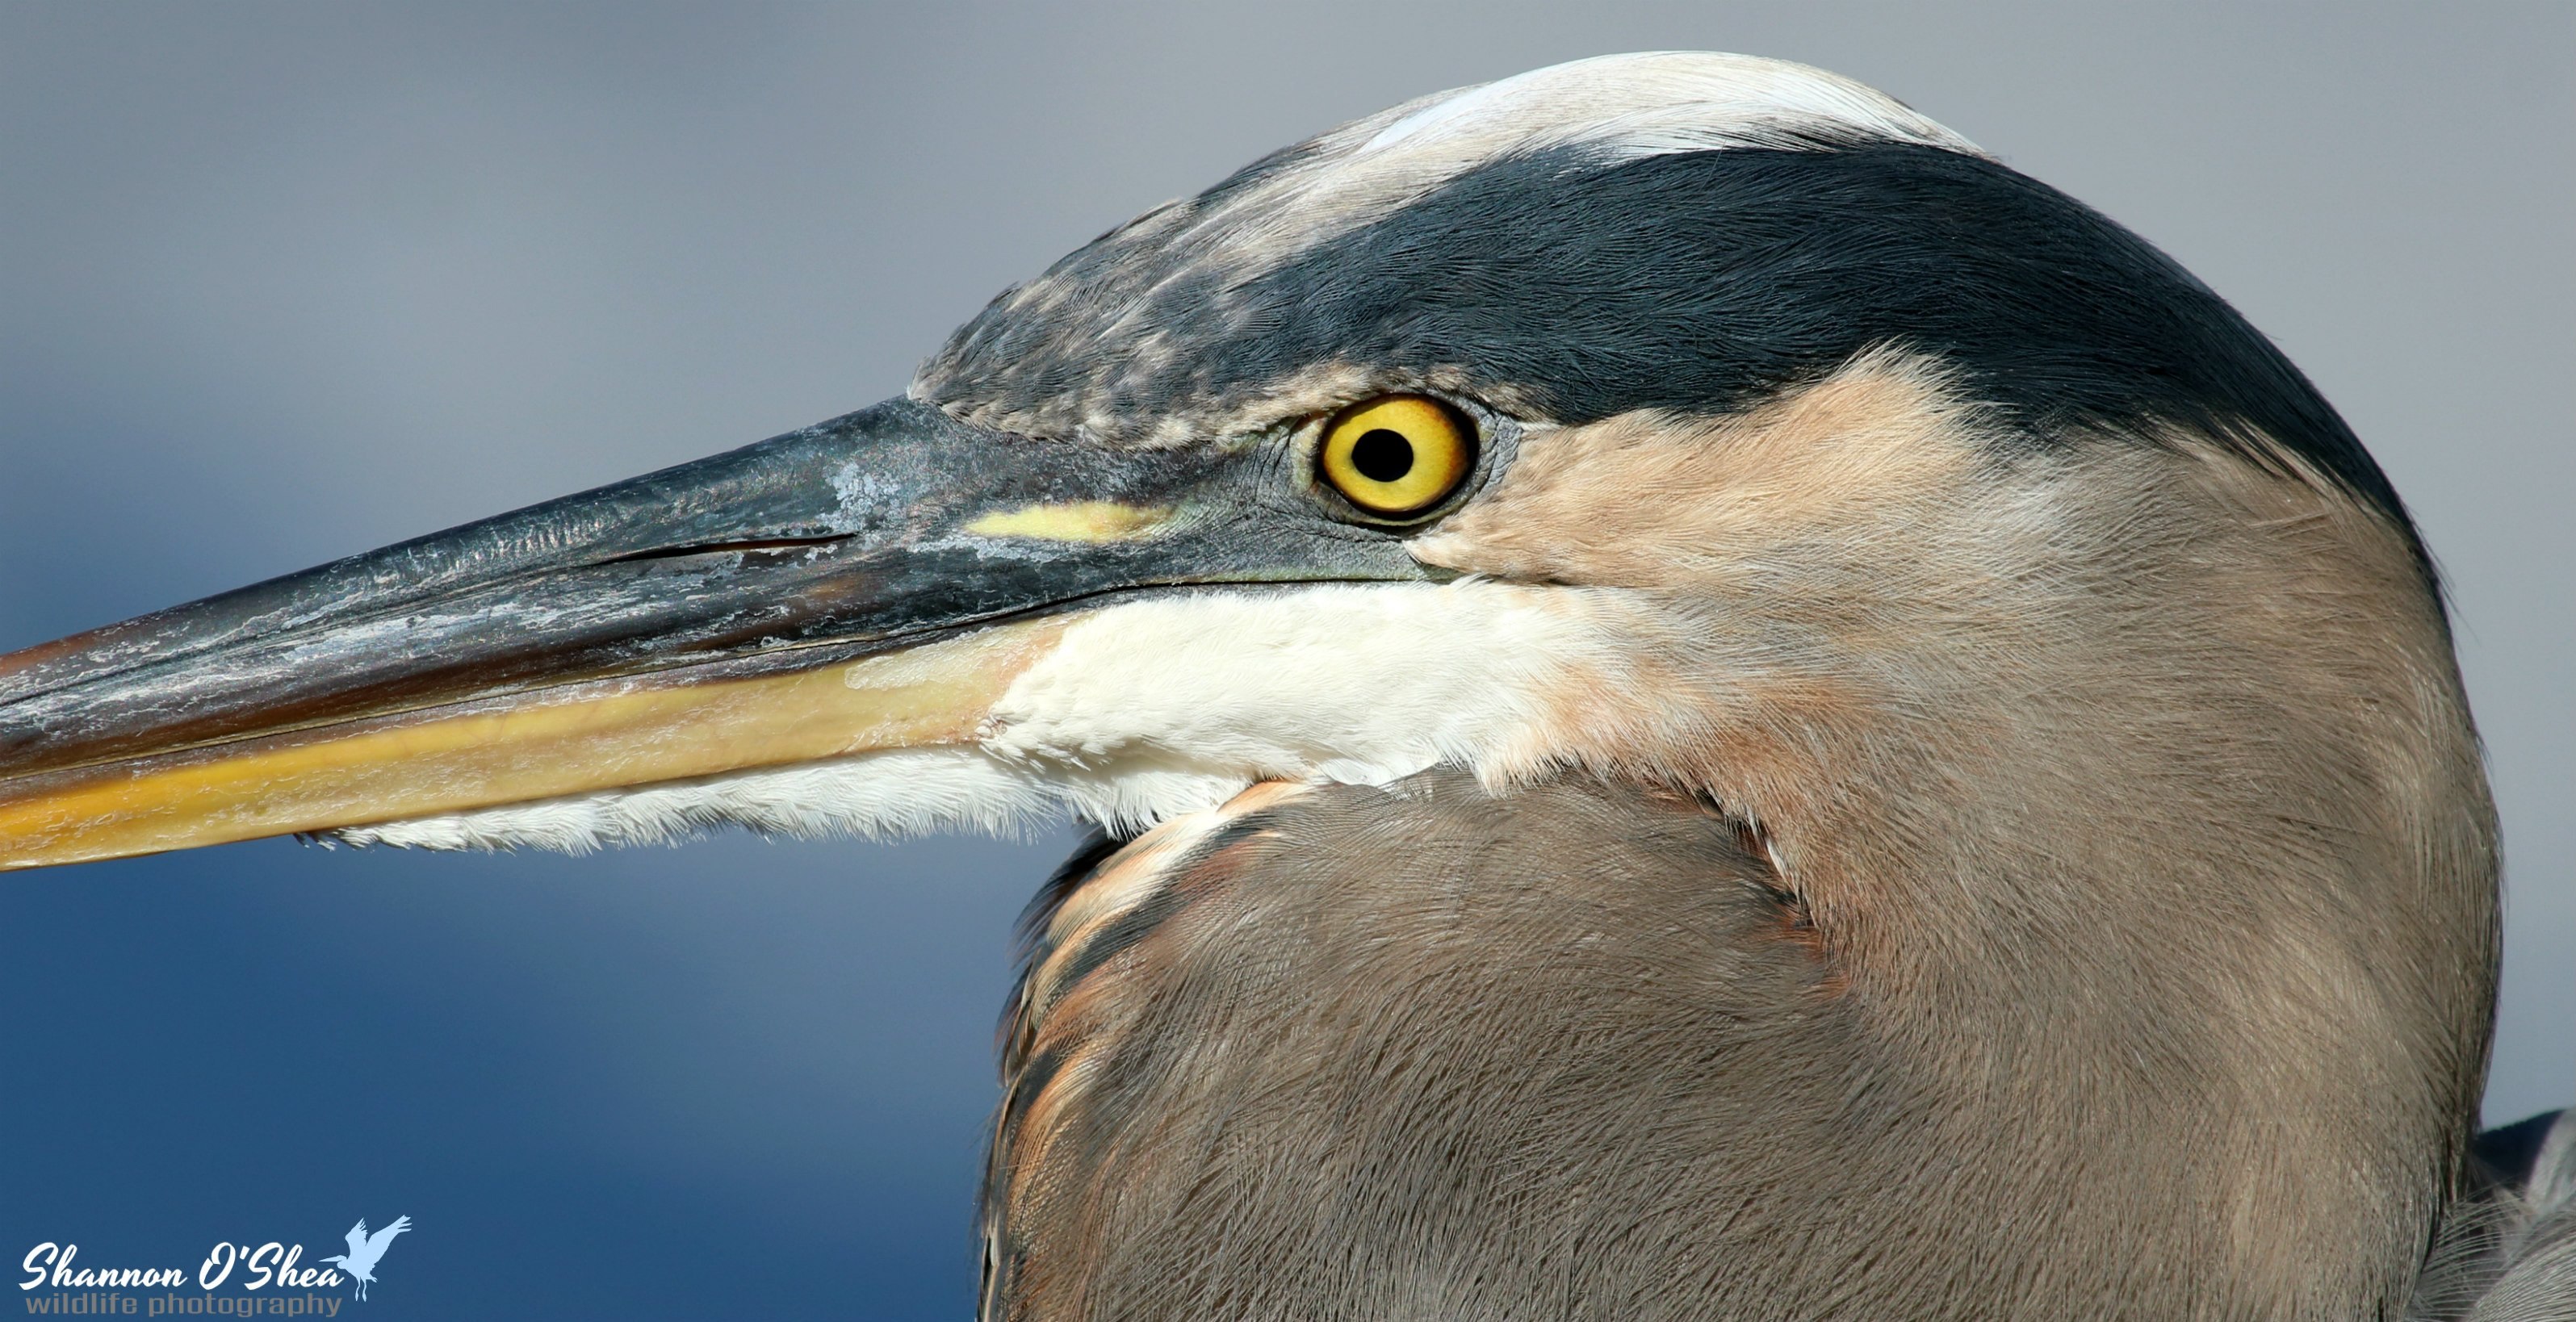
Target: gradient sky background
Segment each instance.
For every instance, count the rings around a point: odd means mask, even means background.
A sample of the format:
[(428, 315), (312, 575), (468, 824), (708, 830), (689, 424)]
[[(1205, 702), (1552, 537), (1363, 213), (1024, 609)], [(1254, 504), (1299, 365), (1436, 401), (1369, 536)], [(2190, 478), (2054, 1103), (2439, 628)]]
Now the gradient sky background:
[[(915, 362), (997, 290), (1118, 221), (1284, 143), (1415, 94), (1608, 50), (1716, 47), (1801, 59), (1869, 80), (2163, 244), (2276, 337), (2356, 424), (2413, 506), (2452, 583), (2467, 680), (2489, 744), (2509, 854), (2508, 980), (2488, 1113), (2496, 1121), (2576, 1100), (2576, 821), (2566, 809), (2576, 742), (2571, 320), (2576, 303), (2576, 6), (1567, 5), (1088, 8), (79, 6), (6, 2), (0, 26), (0, 650), (777, 433), (897, 393)], [(72, 1239), (90, 1265), (191, 1265), (218, 1239), (299, 1241), (320, 1256), (354, 1218), (415, 1220), (387, 1255), (365, 1317), (964, 1317), (973, 1291), (972, 1201), (1012, 917), (1071, 837), (1023, 843), (771, 844), (743, 839), (582, 859), (327, 852), (275, 841), (0, 880), (0, 1251)]]

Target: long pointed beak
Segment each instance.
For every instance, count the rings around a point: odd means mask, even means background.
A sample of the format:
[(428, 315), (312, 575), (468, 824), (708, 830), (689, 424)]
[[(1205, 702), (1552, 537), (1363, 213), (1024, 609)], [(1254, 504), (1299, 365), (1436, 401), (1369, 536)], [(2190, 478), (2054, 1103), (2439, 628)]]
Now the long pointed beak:
[(1247, 517), (1268, 507), (1255, 454), (1216, 447), (1122, 452), (974, 429), (920, 403), (900, 399), (768, 441), (0, 658), (0, 868), (23, 868), (377, 823), (888, 748), (966, 742), (1011, 680), (1053, 643), (1058, 614), (1109, 594), (1211, 583), (1413, 578), (1423, 573), (1391, 544), (1313, 535), (1302, 520)]

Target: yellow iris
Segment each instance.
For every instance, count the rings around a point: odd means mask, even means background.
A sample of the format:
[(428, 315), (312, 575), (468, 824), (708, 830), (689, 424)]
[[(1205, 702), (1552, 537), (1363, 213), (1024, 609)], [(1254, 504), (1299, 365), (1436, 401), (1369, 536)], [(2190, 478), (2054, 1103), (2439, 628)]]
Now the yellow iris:
[(1475, 460), (1474, 436), (1466, 424), (1447, 406), (1423, 396), (1400, 395), (1380, 398), (1345, 411), (1330, 424), (1320, 450), (1319, 465), (1323, 478), (1356, 507), (1379, 516), (1402, 517), (1426, 511), (1452, 493), (1470, 472)]

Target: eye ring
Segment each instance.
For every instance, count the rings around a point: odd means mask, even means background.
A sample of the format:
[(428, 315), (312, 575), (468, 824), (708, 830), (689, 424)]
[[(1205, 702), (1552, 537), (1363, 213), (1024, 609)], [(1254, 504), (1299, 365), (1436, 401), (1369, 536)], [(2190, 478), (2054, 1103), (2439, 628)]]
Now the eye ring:
[(1382, 518), (1404, 519), (1430, 510), (1454, 493), (1474, 469), (1477, 455), (1476, 429), (1452, 407), (1428, 396), (1403, 394), (1378, 397), (1343, 410), (1327, 424), (1316, 457), (1320, 479), (1359, 511)]

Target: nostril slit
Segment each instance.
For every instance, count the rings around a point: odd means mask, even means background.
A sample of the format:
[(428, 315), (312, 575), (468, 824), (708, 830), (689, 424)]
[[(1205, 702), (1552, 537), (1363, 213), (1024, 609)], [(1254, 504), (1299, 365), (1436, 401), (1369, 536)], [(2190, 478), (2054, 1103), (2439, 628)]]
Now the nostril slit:
[(610, 564), (682, 558), (701, 555), (784, 551), (831, 545), (849, 540), (849, 534), (831, 534), (811, 537), (789, 537), (708, 542), (649, 549), (608, 557), (597, 563)]

